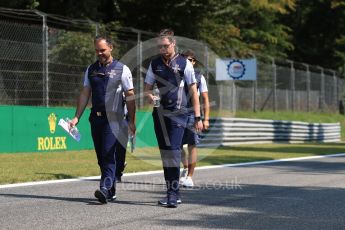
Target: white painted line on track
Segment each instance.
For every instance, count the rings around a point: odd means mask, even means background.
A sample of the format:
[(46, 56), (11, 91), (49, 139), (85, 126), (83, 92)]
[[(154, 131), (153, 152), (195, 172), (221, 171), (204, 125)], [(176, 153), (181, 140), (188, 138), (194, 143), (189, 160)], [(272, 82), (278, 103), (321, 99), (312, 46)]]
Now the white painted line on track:
[(233, 167), (248, 166), (255, 165), (268, 164), (284, 162), (298, 161), (316, 159), (327, 158), (336, 157), (340, 157), (345, 156), (345, 153), (340, 153), (336, 154), (324, 155), (310, 156), (304, 157), (288, 158), (275, 160), (259, 161), (251, 162), (239, 163), (229, 164), (210, 166), (197, 167), (198, 170), (211, 169), (221, 168), (228, 167)]
[[(88, 177), (81, 177), (69, 179), (52, 180), (44, 181), (26, 182), (22, 183), (10, 184), (0, 185), (0, 189), (5, 188), (10, 188), (28, 186), (40, 185), (51, 184), (63, 183), (72, 182), (84, 181), (93, 180), (99, 180), (100, 178), (100, 176), (92, 176)], [(156, 171), (150, 171), (131, 173), (127, 173), (123, 175), (127, 177), (129, 176), (144, 175), (150, 175), (154, 174), (163, 173), (163, 170), (158, 170)]]
[[(260, 161), (240, 163), (230, 164), (217, 165), (213, 166), (208, 166), (196, 167), (196, 170), (202, 170), (222, 168), (229, 167), (233, 167), (250, 166), (255, 165), (268, 164), (284, 162), (298, 161), (316, 159), (335, 157), (341, 157), (345, 156), (345, 153), (338, 153), (340, 154), (322, 155), (304, 157), (290, 158), (274, 160)], [(45, 181), (30, 182), (11, 184), (0, 185), (0, 189), (7, 188), (11, 188), (29, 186), (39, 185), (52, 184), (72, 182), (75, 182), (91, 180), (99, 180), (101, 176), (92, 176), (90, 177), (81, 177), (70, 179), (53, 180)], [(127, 177), (143, 175), (149, 175), (163, 173), (163, 170), (158, 170), (154, 171), (150, 171), (130, 173), (125, 173), (123, 177)]]

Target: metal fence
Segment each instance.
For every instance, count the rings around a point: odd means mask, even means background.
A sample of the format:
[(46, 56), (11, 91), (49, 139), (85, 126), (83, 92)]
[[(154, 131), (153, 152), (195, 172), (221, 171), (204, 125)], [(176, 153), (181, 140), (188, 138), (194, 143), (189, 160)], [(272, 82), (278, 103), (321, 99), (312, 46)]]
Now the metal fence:
[[(74, 106), (82, 85), (83, 75), (87, 65), (95, 60), (92, 41), (94, 36), (102, 30), (106, 31), (104, 26), (90, 21), (74, 20), (45, 14), (39, 11), (17, 10), (0, 8), (0, 68), (0, 104), (15, 105), (62, 106)], [(203, 70), (208, 82), (210, 99), (213, 109), (234, 112), (238, 110), (264, 110), (321, 111), (338, 111), (338, 102), (342, 99), (344, 90), (344, 80), (339, 78), (334, 71), (285, 60), (278, 60), (272, 59), (268, 61), (258, 58), (258, 72), (257, 81), (215, 81), (214, 66), (216, 55), (205, 45), (197, 50), (197, 56), (203, 59), (200, 66)], [(115, 56), (120, 58), (129, 51), (134, 48), (132, 70), (136, 92), (143, 92), (143, 81), (149, 60), (143, 58), (142, 44), (146, 40), (154, 37), (153, 33), (138, 30), (130, 28), (119, 28), (106, 32), (111, 34), (116, 43)], [(144, 106), (143, 97), (138, 97), (137, 103), (140, 107)]]
[(70, 101), (71, 95), (75, 95), (80, 83), (80, 75), (84, 67), (71, 63), (60, 63), (48, 60), (55, 60), (50, 54), (54, 51), (57, 38), (63, 30), (59, 31), (49, 27), (47, 23), (47, 18), (45, 15), (28, 11), (13, 12), (2, 9), (0, 15), (0, 47), (3, 51), (0, 55), (0, 86), (1, 104), (28, 105), (42, 105), (46, 106), (63, 104)]
[[(303, 111), (307, 112), (316, 111), (333, 112), (338, 110), (339, 101), (342, 100), (344, 88), (344, 80), (336, 76), (336, 71), (325, 69), (321, 67), (310, 66), (302, 63), (297, 63), (287, 60), (279, 60), (279, 66), (273, 58), (271, 63), (258, 62), (258, 80), (249, 82), (234, 82), (230, 83), (231, 87), (234, 101), (230, 101), (230, 107), (232, 111), (241, 110), (247, 110), (260, 111), (267, 110), (280, 111), (284, 110), (289, 111)], [(225, 99), (230, 97), (228, 95), (224, 95)], [(229, 86), (222, 85), (222, 87), (229, 88)]]

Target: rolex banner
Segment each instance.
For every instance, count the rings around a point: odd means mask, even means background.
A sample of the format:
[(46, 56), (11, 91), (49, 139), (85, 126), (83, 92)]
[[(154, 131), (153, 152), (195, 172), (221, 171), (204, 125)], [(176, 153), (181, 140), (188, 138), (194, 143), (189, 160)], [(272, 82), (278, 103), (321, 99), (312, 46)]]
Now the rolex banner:
[[(78, 129), (83, 135), (79, 142), (75, 141), (65, 130), (57, 125), (60, 119), (73, 116), (75, 112), (75, 108), (45, 107), (21, 106), (0, 106), (0, 118), (2, 122), (0, 136), (0, 153), (33, 152), (39, 152), (79, 150), (90, 149), (94, 148), (93, 142), (91, 136), (90, 125), (88, 119), (90, 111), (88, 108), (84, 113), (78, 125)], [(157, 141), (151, 136), (154, 135), (152, 117), (150, 112), (137, 112), (137, 124), (142, 124), (137, 127), (136, 147), (152, 147), (157, 146)]]
[(233, 80), (256, 80), (257, 68), (256, 59), (218, 59), (217, 57), (216, 62), (216, 81)]
[(2, 129), (0, 133), (0, 153), (25, 152), (58, 151), (62, 151), (86, 149), (93, 149), (93, 144), (90, 132), (90, 126), (88, 120), (89, 110), (85, 111), (84, 115), (80, 122), (78, 125), (83, 133), (88, 134), (79, 143), (73, 140), (61, 127), (57, 126), (59, 119), (65, 117), (74, 115), (75, 109), (73, 108), (50, 107), (18, 106), (0, 106), (0, 120), (7, 121), (2, 124)]

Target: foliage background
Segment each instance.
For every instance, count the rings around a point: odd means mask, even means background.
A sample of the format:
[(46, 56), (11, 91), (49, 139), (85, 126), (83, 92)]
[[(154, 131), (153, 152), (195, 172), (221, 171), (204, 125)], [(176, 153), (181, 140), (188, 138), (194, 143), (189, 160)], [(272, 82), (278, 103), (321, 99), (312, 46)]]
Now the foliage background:
[(159, 0), (101, 0), (97, 1), (89, 0), (80, 1), (64, 0), (14, 0), (10, 1), (1, 1), (0, 6), (18, 9), (36, 9), (51, 14), (57, 14), (72, 18), (87, 19), (107, 24), (111, 23), (121, 27), (131, 27), (157, 33), (161, 28), (172, 27), (178, 35), (200, 40), (208, 43), (212, 49), (222, 56), (268, 56), (281, 57), (333, 69), (337, 69), (340, 74), (344, 75), (345, 64), (345, 2), (341, 0), (245, 0), (168, 0), (163, 3)]

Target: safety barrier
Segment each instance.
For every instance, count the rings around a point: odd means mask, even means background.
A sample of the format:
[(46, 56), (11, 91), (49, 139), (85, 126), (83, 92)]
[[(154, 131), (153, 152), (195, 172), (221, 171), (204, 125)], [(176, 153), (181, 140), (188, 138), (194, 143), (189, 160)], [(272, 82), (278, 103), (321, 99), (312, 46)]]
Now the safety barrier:
[(340, 127), (340, 123), (310, 123), (294, 121), (269, 120), (259, 119), (232, 118), (222, 118), (218, 119), (211, 119), (211, 127), (208, 132), (203, 133), (201, 141), (199, 145), (201, 147), (222, 146), (242, 144), (269, 143), (292, 143), (315, 142), (338, 142), (341, 140)]

